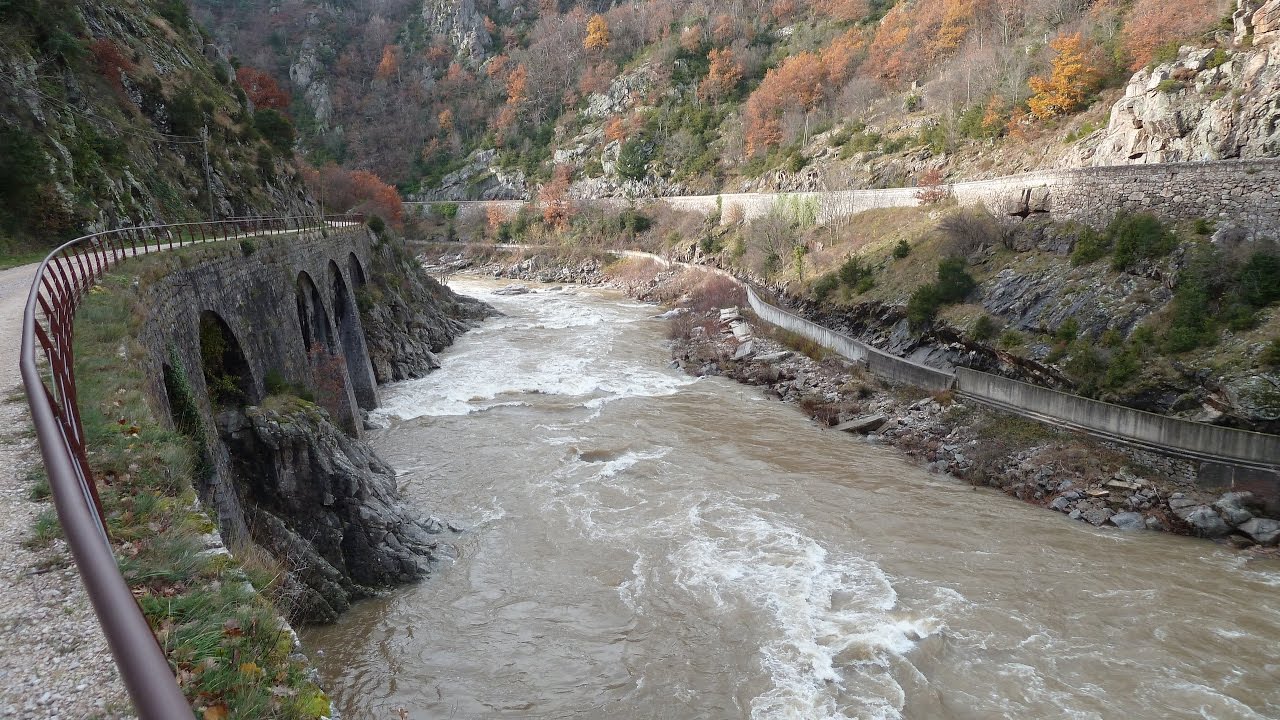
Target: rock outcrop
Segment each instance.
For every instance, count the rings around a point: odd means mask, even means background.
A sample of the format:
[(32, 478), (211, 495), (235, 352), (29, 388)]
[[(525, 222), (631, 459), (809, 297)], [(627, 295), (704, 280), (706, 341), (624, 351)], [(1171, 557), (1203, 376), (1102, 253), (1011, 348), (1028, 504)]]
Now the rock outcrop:
[[(1097, 166), (1273, 157), (1280, 153), (1280, 43), (1266, 42), (1254, 49), (1237, 50), (1182, 48), (1176, 60), (1136, 72), (1127, 84), (1124, 97), (1113, 106), (1107, 129), (1081, 145), (1067, 157), (1067, 165)], [(1253, 15), (1255, 22), (1260, 19), (1267, 33), (1253, 35), (1256, 41), (1280, 36), (1280, 2), (1271, 2)]]
[(382, 242), (374, 251), (370, 284), (361, 291), (360, 310), (370, 359), (378, 382), (385, 383), (420, 377), (439, 367), (437, 354), (478, 321), (495, 313), (493, 309), (484, 303), (458, 295), (426, 275), (418, 261), (389, 242)]
[(317, 405), (278, 395), (261, 406), (223, 413), (217, 418), (219, 433), (230, 450), (241, 499), (252, 539), (284, 563), (290, 577), (284, 584), (290, 619), (303, 622), (332, 622), (354, 599), (367, 596), (375, 589), (415, 580), (427, 574), (437, 544), (433, 536), (445, 529), (439, 521), (417, 517), (401, 503), (392, 469), (382, 462), (368, 445), (345, 435)]

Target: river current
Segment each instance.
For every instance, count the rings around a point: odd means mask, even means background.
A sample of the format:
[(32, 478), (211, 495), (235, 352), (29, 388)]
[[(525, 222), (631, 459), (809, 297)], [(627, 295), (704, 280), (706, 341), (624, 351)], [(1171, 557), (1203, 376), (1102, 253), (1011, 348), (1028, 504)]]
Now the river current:
[(494, 282), (455, 279), (453, 289), (486, 300), (506, 314), (469, 333), (442, 355), (443, 368), (423, 379), (385, 387), (379, 415), (389, 427), (369, 434), (379, 453), (400, 471), (401, 488), (412, 503), (465, 529), (450, 541), (457, 556), (419, 584), (358, 604), (335, 625), (308, 629), (302, 637), (344, 718), (915, 718), (1280, 718), (1280, 563), (1251, 559), (1211, 543), (1159, 534), (1098, 529), (926, 471), (893, 450), (815, 426), (794, 409), (726, 379), (689, 377), (669, 366), (661, 310), (604, 291), (542, 288), (529, 295), (497, 296)]

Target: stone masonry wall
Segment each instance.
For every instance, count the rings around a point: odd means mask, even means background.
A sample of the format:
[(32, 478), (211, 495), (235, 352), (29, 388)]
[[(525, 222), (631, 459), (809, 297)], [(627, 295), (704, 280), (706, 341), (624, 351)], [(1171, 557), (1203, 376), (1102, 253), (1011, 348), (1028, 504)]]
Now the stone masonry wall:
[[(1207, 218), (1228, 221), (1256, 235), (1280, 236), (1280, 159), (1257, 159), (1165, 164), (1153, 164), (1038, 171), (996, 179), (955, 183), (947, 186), (957, 201), (965, 205), (982, 204), (998, 215), (1048, 213), (1056, 220), (1074, 220), (1097, 226), (1107, 223), (1119, 211), (1147, 211), (1171, 219)], [(664, 202), (677, 209), (710, 214), (720, 208), (724, 218), (737, 206), (747, 221), (765, 215), (781, 200), (812, 203), (820, 222), (877, 208), (916, 206), (918, 187), (879, 190), (855, 190), (777, 194), (751, 193), (640, 199), (636, 203)], [(459, 222), (482, 222), (491, 206), (511, 215), (525, 203), (518, 201), (459, 202)], [(604, 198), (587, 202), (621, 209), (630, 203), (623, 198)], [(430, 204), (413, 203), (424, 210)]]
[[(364, 226), (355, 226), (271, 237), (255, 237), (243, 248), (234, 243), (196, 247), (197, 254), (207, 247), (217, 247), (212, 257), (195, 258), (189, 249), (144, 260), (175, 265), (161, 278), (138, 284), (147, 314), (137, 338), (147, 352), (146, 371), (152, 396), (167, 401), (162, 369), (170, 363), (170, 347), (181, 361), (204, 419), (208, 446), (225, 455), (225, 448), (219, 441), (203, 373), (200, 345), (200, 317), (206, 310), (216, 313), (229, 326), (245, 356), (252, 378), (251, 402), (259, 401), (266, 395), (265, 378), (270, 371), (278, 372), (286, 383), (313, 388), (314, 379), (298, 315), (297, 286), (300, 272), (307, 272), (317, 289), (336, 352), (343, 352), (334, 315), (337, 306), (334, 273), (345, 283), (348, 298), (354, 298), (353, 256), (362, 269), (369, 266), (371, 236)], [(241, 525), (244, 514), (230, 482), (229, 457), (215, 456), (212, 460), (222, 481), (214, 480), (201, 490), (202, 499), (217, 511), (225, 539), (231, 544), (247, 530)], [(361, 428), (354, 387), (375, 385), (365, 351), (347, 360), (348, 401), (336, 423)], [(363, 350), (363, 329), (350, 334), (359, 339), (358, 352)]]

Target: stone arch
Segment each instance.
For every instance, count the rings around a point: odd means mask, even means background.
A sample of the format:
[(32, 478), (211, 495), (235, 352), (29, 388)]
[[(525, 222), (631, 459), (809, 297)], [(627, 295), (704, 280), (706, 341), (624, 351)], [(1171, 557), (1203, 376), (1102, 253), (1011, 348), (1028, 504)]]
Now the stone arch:
[(304, 350), (309, 353), (317, 342), (331, 353), (335, 350), (327, 312), (324, 306), (322, 298), (313, 280), (306, 271), (301, 271), (298, 275), (296, 283), (296, 301), (298, 318), (304, 342)]
[(199, 325), (200, 354), (203, 374), (210, 404), (216, 413), (220, 409), (239, 407), (256, 402), (256, 384), (252, 371), (240, 344), (234, 333), (222, 317), (215, 312), (207, 310), (200, 314)]
[(334, 308), (334, 319), (338, 345), (344, 358), (349, 380), (357, 403), (363, 409), (370, 410), (377, 407), (376, 386), (363, 337), (357, 306), (337, 263), (332, 260), (328, 264)]
[(362, 265), (359, 259), (355, 253), (351, 252), (348, 257), (348, 265), (352, 284), (356, 291), (366, 286), (367, 282), (366, 276)]

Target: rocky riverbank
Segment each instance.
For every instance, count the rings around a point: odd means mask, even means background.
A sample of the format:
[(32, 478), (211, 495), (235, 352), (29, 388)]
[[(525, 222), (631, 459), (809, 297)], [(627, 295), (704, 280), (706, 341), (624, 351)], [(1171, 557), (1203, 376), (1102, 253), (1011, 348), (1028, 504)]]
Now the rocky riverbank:
[[(860, 368), (799, 337), (771, 328), (749, 317), (722, 322), (718, 316), (706, 312), (680, 322), (691, 331), (677, 335), (672, 347), (674, 360), (689, 373), (721, 375), (764, 388), (765, 394), (796, 405), (820, 425), (862, 436), (866, 442), (887, 443), (926, 464), (931, 471), (948, 474), (975, 484), (993, 487), (1029, 503), (1043, 506), (1096, 526), (1109, 525), (1126, 530), (1147, 529), (1222, 539), (1236, 547), (1274, 548), (1280, 539), (1280, 521), (1262, 517), (1263, 505), (1250, 492), (1208, 493), (1197, 487), (1191, 463), (1100, 441), (1082, 434), (1057, 430), (958, 398), (951, 393), (928, 394), (917, 388), (888, 386)], [(734, 323), (748, 324), (752, 332), (732, 331)], [(743, 354), (743, 335), (750, 336), (751, 350)]]
[(555, 258), (536, 256), (510, 260), (452, 255), (430, 259), (431, 266), (494, 277), (541, 282), (568, 282), (615, 287), (636, 298), (683, 307), (672, 319), (672, 362), (693, 375), (720, 375), (763, 388), (766, 395), (794, 404), (822, 426), (858, 436), (855, 441), (889, 444), (927, 465), (932, 472), (945, 473), (1092, 524), (1130, 530), (1144, 529), (1217, 539), (1254, 552), (1274, 553), (1280, 538), (1280, 521), (1263, 516), (1263, 505), (1250, 492), (1211, 493), (1197, 487), (1195, 466), (1189, 462), (1118, 445), (1002, 413), (946, 393), (932, 395), (916, 388), (889, 386), (859, 367), (798, 336), (757, 321), (748, 311), (730, 313), (723, 321), (717, 306), (746, 304), (714, 284), (714, 277), (688, 269), (666, 269), (655, 263), (634, 260), (605, 266), (599, 260), (560, 265)]

